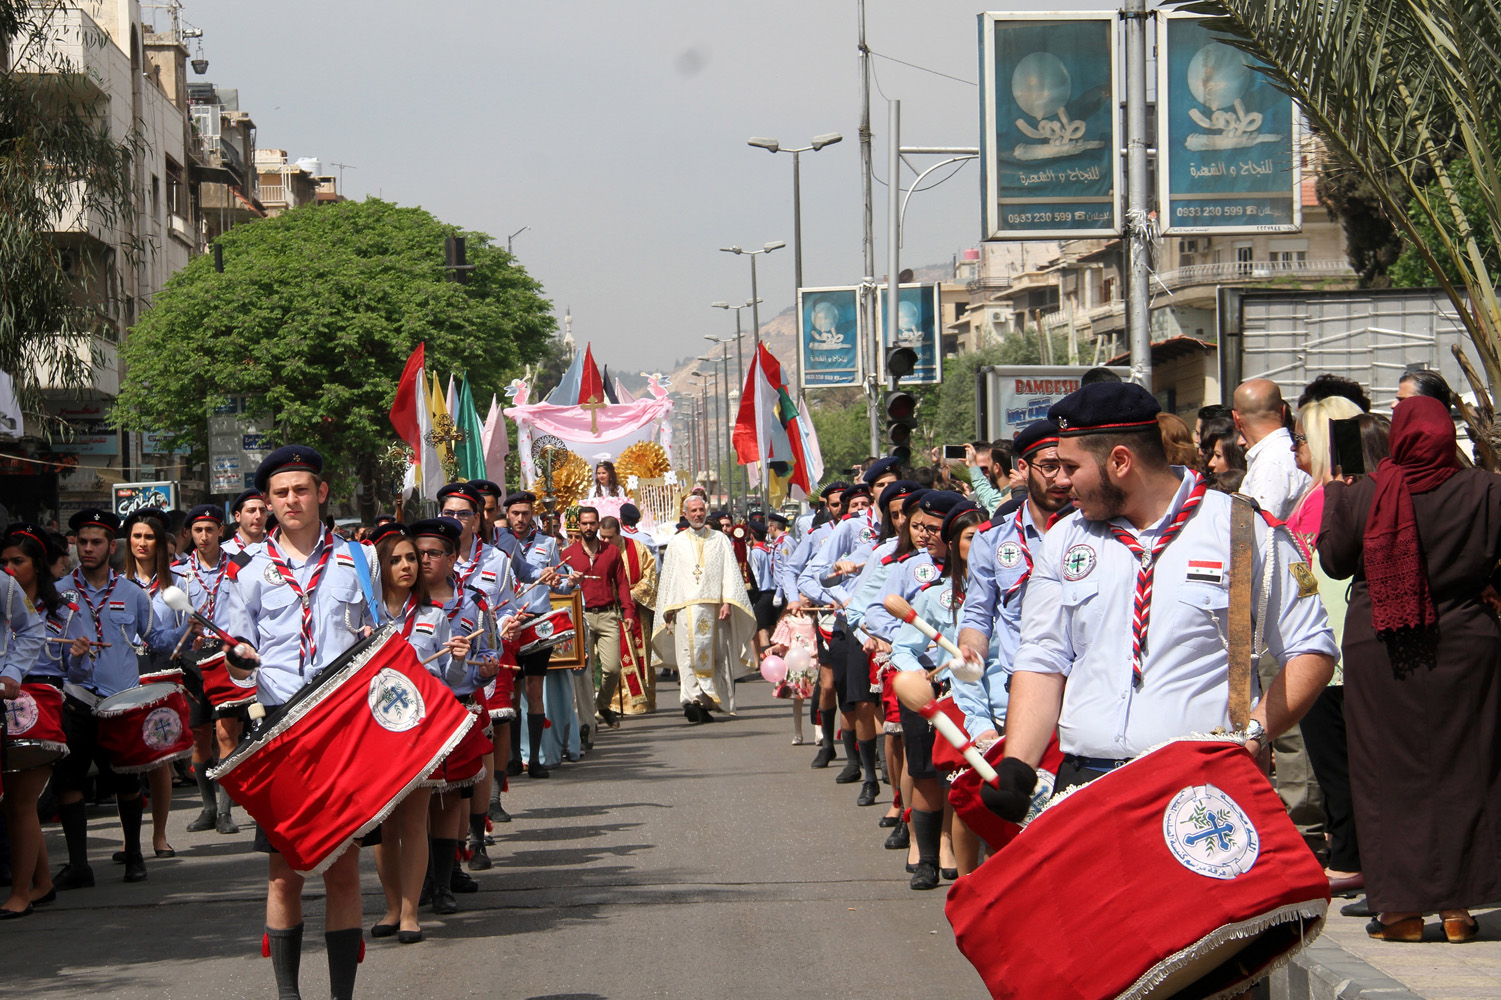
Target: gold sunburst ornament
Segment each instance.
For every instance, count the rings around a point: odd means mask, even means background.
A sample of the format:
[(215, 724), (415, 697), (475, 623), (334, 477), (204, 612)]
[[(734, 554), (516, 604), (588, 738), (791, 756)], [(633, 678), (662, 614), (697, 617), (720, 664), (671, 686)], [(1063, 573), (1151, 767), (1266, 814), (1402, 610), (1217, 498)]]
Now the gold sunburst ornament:
[(540, 486), (542, 482), (541, 471), (551, 465), (552, 491), (557, 503), (557, 509), (563, 509), (575, 504), (583, 498), (592, 480), (591, 468), (580, 456), (566, 448), (548, 446), (536, 458)]
[(665, 451), (660, 444), (648, 441), (641, 441), (629, 446), (622, 451), (615, 462), (618, 480), (623, 483), (631, 476), (641, 479), (652, 479), (664, 476), (671, 467)]

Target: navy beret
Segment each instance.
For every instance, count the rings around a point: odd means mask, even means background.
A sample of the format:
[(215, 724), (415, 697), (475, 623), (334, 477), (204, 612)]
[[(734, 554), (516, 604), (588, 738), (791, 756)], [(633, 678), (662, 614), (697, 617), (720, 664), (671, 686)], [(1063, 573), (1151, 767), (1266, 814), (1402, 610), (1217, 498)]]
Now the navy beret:
[(482, 479), (474, 479), (469, 481), (469, 485), (473, 486), (484, 496), (491, 496), (498, 499), (502, 497), (503, 493), (499, 485), (490, 480)]
[(5, 527), (4, 536), (6, 544), (14, 544), (13, 539), (20, 537), (26, 537), (40, 547), (47, 558), (55, 560), (61, 555), (66, 555), (66, 551), (58, 551), (58, 547), (52, 541), (48, 532), (36, 524), (22, 521), (12, 521)]
[(878, 505), (882, 511), (887, 511), (894, 500), (909, 496), (914, 492), (922, 488), (920, 484), (911, 480), (898, 480), (883, 487), (878, 500)]
[(907, 497), (907, 501), (904, 509), (909, 513), (917, 508), (920, 504), (922, 500), (928, 493), (933, 492), (930, 488), (922, 487), (919, 483), (919, 488), (912, 491)]
[(242, 492), (236, 497), (231, 506), (231, 512), (237, 514), (249, 500), (257, 499), (264, 501), (264, 495), (260, 490), (254, 489), (247, 489)]
[(411, 530), (405, 525), (393, 519), (374, 527), (367, 535), (367, 541), (371, 544), (377, 544), (382, 540), (390, 536), (397, 536), (405, 538), (411, 537)]
[(839, 481), (824, 486), (820, 492), (820, 497), (827, 501), (831, 494), (836, 493), (842, 493), (850, 488), (850, 483)]
[(70, 518), (69, 527), (75, 533), (85, 527), (99, 527), (104, 529), (112, 535), (119, 531), (121, 524), (120, 518), (112, 512), (98, 508), (86, 508), (77, 512)]
[(436, 517), (418, 521), (411, 525), (408, 530), (412, 538), (429, 537), (436, 537), (446, 539), (450, 544), (451, 548), (456, 549), (462, 535), (463, 529), (459, 521), (450, 517)]
[[(945, 542), (951, 545), (955, 543), (951, 535), (951, 530), (956, 521), (964, 514), (971, 511), (978, 511), (983, 515), (984, 511), (983, 507), (974, 501), (967, 499), (961, 499), (944, 515), (941, 526), (940, 533)], [(981, 520), (985, 520), (982, 515)]]
[(527, 491), (518, 491), (510, 494), (505, 498), (503, 506), (507, 508), (513, 505), (522, 503), (531, 504), (535, 504), (536, 500), (535, 495)]
[(1058, 424), (1060, 435), (1072, 437), (1086, 434), (1156, 428), (1160, 405), (1151, 392), (1136, 383), (1126, 382), (1100, 382), (1084, 386), (1053, 405), (1048, 412), (1048, 417)]
[(260, 464), (254, 475), (254, 485), (259, 490), (264, 492), (268, 489), (270, 477), (282, 472), (303, 471), (321, 475), (324, 463), (322, 457), (315, 449), (302, 445), (286, 445), (275, 450)]
[(872, 464), (862, 475), (862, 482), (868, 484), (874, 484), (875, 480), (887, 472), (897, 473), (901, 464), (901, 459), (895, 456), (888, 456)]
[(869, 484), (862, 482), (851, 486), (843, 492), (842, 501), (847, 504), (851, 499), (859, 497), (864, 497), (868, 499), (871, 497), (871, 490)]
[(963, 502), (965, 498), (960, 493), (953, 491), (930, 490), (924, 495), (919, 503), (920, 510), (929, 515), (943, 517), (955, 506)]
[(714, 510), (708, 515), (710, 519), (714, 519), (715, 520), (727, 518), (733, 519), (731, 514), (727, 511), (722, 509)]
[(190, 525), (201, 520), (213, 520), (222, 526), (225, 520), (224, 512), (219, 505), (211, 504), (202, 504), (190, 509), (187, 516), (187, 521)]
[(640, 522), (641, 514), (639, 508), (635, 505), (631, 503), (623, 503), (619, 509), (619, 518), (624, 525), (633, 526)]
[(747, 522), (746, 527), (759, 539), (764, 539), (767, 533), (767, 525), (765, 521), (757, 518), (753, 518)]
[(446, 498), (457, 495), (468, 502), (475, 511), (483, 510), (484, 503), (484, 494), (470, 482), (455, 482), (444, 485), (437, 491), (436, 498), (440, 506)]
[(1024, 458), (1036, 451), (1058, 445), (1059, 429), (1057, 424), (1050, 420), (1038, 420), (1025, 427), (1014, 439), (1014, 453)]
[(375, 521), (375, 525), (379, 526), (390, 523), (397, 522), (398, 520), (395, 516), (388, 514), (376, 515)]
[(786, 515), (776, 511), (772, 511), (767, 518), (768, 522), (778, 524), (785, 527), (789, 524), (789, 520)]

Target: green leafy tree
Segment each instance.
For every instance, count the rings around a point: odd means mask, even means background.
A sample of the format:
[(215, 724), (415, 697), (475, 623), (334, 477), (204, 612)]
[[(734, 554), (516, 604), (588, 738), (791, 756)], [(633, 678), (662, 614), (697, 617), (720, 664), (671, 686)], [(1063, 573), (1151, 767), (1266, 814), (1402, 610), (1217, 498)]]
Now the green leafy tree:
[[(1407, 247), (1391, 268), (1392, 284), (1398, 287), (1416, 287), (1431, 286), (1437, 283), (1434, 273), (1428, 263), (1414, 247)], [(1484, 217), (1484, 199), (1474, 172), (1467, 163), (1461, 160), (1452, 164), (1450, 171), (1455, 191), (1465, 212), (1472, 217)], [(1476, 237), (1492, 283), (1501, 280), (1501, 262), (1495, 232), (1487, 228), (1477, 231)], [(1409, 205), (1409, 215), (1414, 226), (1430, 244), (1438, 245), (1442, 239), (1452, 240), (1456, 234), (1451, 231), (1440, 236), (1431, 220), (1415, 205)], [(1455, 284), (1463, 284), (1463, 277), (1451, 258), (1446, 255), (1439, 258), (1446, 279)], [(1441, 197), (1435, 185), (1429, 187), (1429, 199)]]
[[(138, 134), (110, 135), (107, 97), (50, 43), (57, 5), (0, 0), (0, 370), (13, 373), (25, 398), (33, 398), (32, 372), (53, 384), (82, 387), (92, 383), (96, 354), (93, 338), (114, 336), (114, 327), (103, 302), (112, 270), (126, 261), (89, 253), (56, 238), (58, 219), (92, 218), (94, 232), (129, 232), (134, 206), (130, 167), (140, 145)], [(85, 31), (81, 42), (88, 49), (111, 44), (101, 31)], [(129, 257), (139, 250), (129, 239), (120, 245)]]
[[(396, 439), (388, 414), (404, 363), (419, 342), (424, 342), (429, 373), (467, 373), (477, 398), (487, 400), (530, 362), (540, 362), (555, 353), (554, 320), (539, 284), (484, 234), (457, 231), (420, 209), (371, 200), (310, 206), (232, 229), (221, 237), (225, 271), (216, 273), (211, 256), (200, 257), (172, 277), (121, 348), (127, 374), (112, 417), (120, 427), (168, 433), (200, 458), (206, 453), (207, 412), (229, 396), (252, 396), (272, 413), (281, 440), (308, 443), (324, 453), (337, 496), (346, 496), (354, 483), (364, 484), (364, 513), (370, 513), (372, 490), (385, 486), (380, 464)], [(472, 269), (465, 283), (456, 282), (444, 268), (444, 237), (464, 235)]]

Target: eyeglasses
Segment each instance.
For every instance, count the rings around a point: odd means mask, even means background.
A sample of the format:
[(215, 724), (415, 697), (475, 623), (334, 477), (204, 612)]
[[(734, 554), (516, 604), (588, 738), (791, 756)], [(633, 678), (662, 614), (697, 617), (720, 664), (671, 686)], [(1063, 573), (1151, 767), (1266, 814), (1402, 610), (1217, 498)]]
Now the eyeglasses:
[(927, 534), (933, 534), (940, 530), (940, 526), (934, 526), (925, 522), (909, 521), (910, 529), (914, 532), (919, 532)]
[(1051, 480), (1056, 478), (1062, 472), (1062, 466), (1058, 463), (1035, 463), (1031, 467), (1038, 471), (1043, 478)]
[(1291, 438), (1294, 450), (1299, 444), (1306, 444), (1308, 440), (1307, 435), (1300, 433), (1292, 433)]
[(441, 516), (454, 518), (461, 521), (466, 521), (476, 516), (474, 511), (469, 510), (443, 510), (440, 512)]
[(447, 552), (439, 549), (418, 549), (418, 557), (421, 559), (438, 559), (447, 556)]

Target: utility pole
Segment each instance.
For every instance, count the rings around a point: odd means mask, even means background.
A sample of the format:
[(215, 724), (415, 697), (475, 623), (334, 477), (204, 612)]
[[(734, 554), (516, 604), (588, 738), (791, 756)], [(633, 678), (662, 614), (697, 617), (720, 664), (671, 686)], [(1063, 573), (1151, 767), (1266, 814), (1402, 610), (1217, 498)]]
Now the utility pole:
[(1148, 176), (1146, 118), (1146, 21), (1148, 17), (1144, 0), (1125, 0), (1126, 56), (1127, 206), (1125, 222), (1129, 273), (1126, 316), (1130, 348), (1131, 380), (1152, 390), (1148, 242)]
[[(885, 310), (885, 343), (895, 346), (898, 342), (900, 279), (899, 259), (901, 239), (900, 231), (901, 203), (900, 173), (901, 167), (900, 126), (900, 100), (890, 100), (888, 104), (888, 247), (887, 303)], [(884, 359), (880, 358), (882, 341), (877, 333), (878, 362), (884, 375)], [(941, 317), (935, 317), (935, 325), (941, 322)], [(872, 456), (879, 453), (872, 449)], [(894, 379), (892, 389), (896, 388)]]
[(878, 409), (879, 387), (875, 374), (878, 370), (879, 334), (875, 329), (874, 244), (873, 221), (873, 169), (872, 134), (870, 125), (871, 83), (870, 52), (866, 43), (865, 18), (866, 9), (865, 0), (860, 0), (858, 8), (858, 40), (861, 63), (861, 90), (862, 104), (859, 134), (861, 153), (863, 200), (863, 261), (864, 271), (860, 294), (860, 330), (866, 341), (861, 346), (867, 359), (866, 392), (871, 456), (880, 454), (880, 426)]

